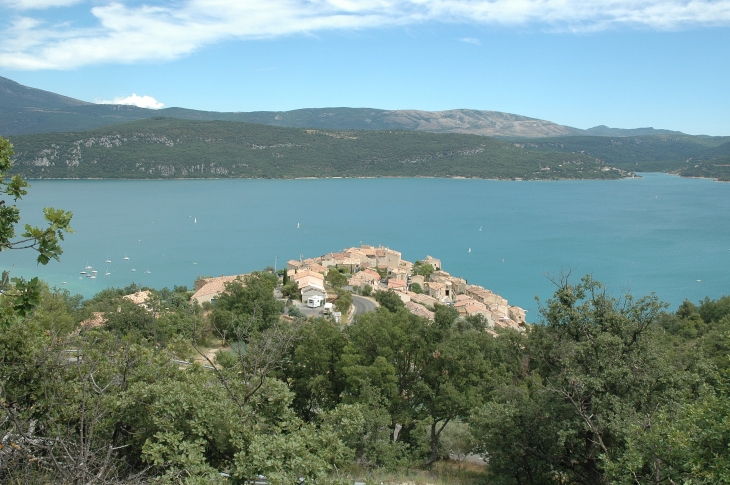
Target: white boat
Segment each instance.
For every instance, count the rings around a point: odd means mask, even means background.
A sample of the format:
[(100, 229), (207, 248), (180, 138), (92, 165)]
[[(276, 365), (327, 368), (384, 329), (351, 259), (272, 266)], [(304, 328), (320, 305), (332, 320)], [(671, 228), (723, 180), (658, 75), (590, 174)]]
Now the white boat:
[(128, 258), (125, 254), (125, 257), (122, 259), (126, 260), (124, 261), (129, 260), (129, 256)]
[(105, 273), (105, 276), (107, 276), (111, 274), (108, 270), (108, 268)]
[(197, 218), (194, 218), (194, 222), (196, 225), (197, 221)]
[(98, 277), (95, 275), (91, 275), (90, 277), (91, 279), (95, 279)]
[(147, 274), (151, 274), (151, 271), (148, 269), (143, 273)]
[(83, 275), (87, 274), (86, 271), (81, 271), (80, 274)]
[(105, 263), (110, 264), (112, 262), (107, 255), (107, 258), (105, 262)]
[(131, 269), (131, 272), (136, 272), (136, 269), (132, 268), (134, 269)]
[(87, 263), (87, 267), (86, 265), (85, 269), (92, 269), (92, 266), (88, 264), (88, 261)]
[(64, 281), (64, 282), (61, 283), (64, 284), (64, 285), (68, 283)]
[(96, 275), (98, 272), (97, 270), (92, 270), (92, 274)]

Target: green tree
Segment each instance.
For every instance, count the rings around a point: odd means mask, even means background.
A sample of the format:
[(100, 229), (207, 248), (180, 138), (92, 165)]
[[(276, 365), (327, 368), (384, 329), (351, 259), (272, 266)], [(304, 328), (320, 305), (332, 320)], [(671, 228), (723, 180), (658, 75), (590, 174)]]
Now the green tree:
[(404, 304), (400, 297), (392, 290), (382, 291), (384, 290), (379, 290), (375, 292), (374, 297), (378, 304), (392, 312), (396, 312), (399, 308), (404, 308)]
[(491, 470), (506, 483), (573, 483), (594, 484), (609, 483), (612, 464), (622, 458), (632, 426), (646, 425), (668, 403), (679, 402), (686, 391), (698, 383), (698, 379), (680, 363), (673, 362), (658, 344), (656, 319), (663, 306), (654, 296), (634, 300), (630, 295), (620, 301), (610, 297), (602, 286), (586, 276), (578, 285), (570, 284), (566, 278), (559, 280), (556, 295), (540, 308), (545, 324), (533, 326), (520, 352), (523, 356), (513, 368), (517, 378), (501, 390), (476, 418), (481, 435), (481, 450), (489, 455)]
[(326, 276), (327, 281), (333, 288), (338, 289), (343, 286), (347, 285), (348, 281), (347, 277), (336, 269), (332, 267), (328, 272)]
[(276, 276), (266, 272), (254, 272), (243, 279), (225, 284), (225, 290), (218, 298), (210, 318), (213, 327), (228, 339), (236, 339), (237, 328), (252, 321), (254, 330), (259, 332), (271, 327), (277, 322), (284, 306), (284, 302), (277, 300), (273, 293), (277, 280)]
[(353, 298), (351, 293), (346, 291), (338, 291), (338, 297), (334, 303), (335, 308), (345, 316), (347, 315), (351, 307), (353, 302)]
[[(441, 457), (440, 440), (441, 433), (450, 421), (459, 417), (467, 417), (481, 402), (485, 389), (491, 385), (490, 365), (487, 355), (494, 342), (488, 334), (471, 329), (463, 330), (452, 324), (452, 319), (444, 318), (434, 323), (414, 315), (402, 308), (391, 311), (384, 307), (376, 311), (359, 316), (355, 323), (346, 329), (350, 342), (343, 356), (343, 370), (347, 376), (348, 393), (355, 401), (376, 402), (378, 396), (386, 401), (391, 420), (391, 431), (398, 424), (402, 426), (398, 440), (413, 444), (417, 438), (411, 434), (417, 422), (425, 420), (429, 421), (429, 441), (425, 465), (429, 466)], [(374, 400), (371, 389), (378, 389)]]
[(436, 269), (429, 263), (424, 263), (417, 260), (414, 264), (413, 269), (413, 273), (424, 276), (427, 281), (430, 276)]
[[(16, 226), (20, 221), (20, 211), (16, 205), (8, 204), (6, 200), (0, 200), (0, 252), (13, 249), (32, 249), (38, 253), (37, 263), (45, 265), (52, 259), (58, 260), (63, 251), (60, 245), (65, 233), (74, 232), (70, 226), (72, 213), (48, 207), (44, 209), (44, 216), (48, 226), (42, 228), (25, 224), (20, 237), (16, 239)], [(3, 272), (0, 282), (0, 326), (9, 325), (16, 316), (25, 316), (37, 304), (41, 290), (40, 282), (35, 278), (28, 282), (20, 278), (10, 278), (9, 272)], [(18, 175), (14, 175), (8, 181), (7, 176), (12, 167), (11, 158), (13, 154), (13, 148), (9, 141), (0, 136), (0, 196), (8, 196), (16, 202), (27, 194), (28, 183)]]
[(410, 290), (415, 293), (417, 294), (421, 294), (423, 293), (423, 289), (421, 288), (420, 284), (416, 283), (412, 283), (410, 286)]
[(287, 381), (290, 388), (294, 393), (293, 406), (299, 416), (310, 422), (322, 410), (331, 410), (340, 403), (345, 389), (345, 377), (340, 362), (347, 340), (337, 324), (328, 319), (317, 318), (303, 328), (299, 339), (293, 348), (282, 371), (282, 380)]

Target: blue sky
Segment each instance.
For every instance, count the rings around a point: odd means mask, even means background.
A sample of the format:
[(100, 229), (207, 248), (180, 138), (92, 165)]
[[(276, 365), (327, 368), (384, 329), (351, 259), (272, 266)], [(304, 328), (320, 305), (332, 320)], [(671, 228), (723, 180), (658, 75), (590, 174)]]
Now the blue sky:
[(285, 110), (300, 108), (339, 106), (435, 110), (466, 108), (506, 111), (582, 128), (603, 124), (625, 128), (651, 126), (695, 134), (730, 135), (730, 0), (606, 0), (599, 2), (571, 0), (275, 0), (253, 2), (244, 0), (109, 1), (103, 0), (0, 0), (0, 75), (24, 84), (89, 101), (118, 100), (137, 94), (137, 103), (222, 111)]

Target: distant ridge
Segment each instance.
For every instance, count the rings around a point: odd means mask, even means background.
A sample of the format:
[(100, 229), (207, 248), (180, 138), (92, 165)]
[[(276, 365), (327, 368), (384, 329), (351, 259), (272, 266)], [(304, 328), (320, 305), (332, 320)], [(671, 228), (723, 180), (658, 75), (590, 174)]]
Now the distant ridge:
[(346, 130), (402, 130), (438, 133), (453, 133), (518, 138), (595, 135), (602, 136), (633, 136), (682, 133), (666, 130), (656, 130), (652, 128), (620, 129), (599, 126), (586, 130), (561, 125), (548, 121), (504, 112), (464, 109), (441, 111), (403, 110), (384, 110), (368, 108), (316, 108), (287, 111), (231, 112), (215, 112), (176, 108), (155, 110), (125, 105), (96, 104), (25, 86), (6, 78), (0, 77), (0, 135), (4, 136), (58, 132), (78, 132), (124, 122), (162, 116), (181, 119), (203, 121), (232, 121), (254, 123), (283, 127)]
[(668, 135), (685, 135), (683, 132), (661, 129), (655, 129), (651, 127), (643, 128), (629, 129), (611, 128), (604, 125), (600, 125), (583, 131), (586, 135), (603, 136), (614, 136), (618, 137), (639, 136)]

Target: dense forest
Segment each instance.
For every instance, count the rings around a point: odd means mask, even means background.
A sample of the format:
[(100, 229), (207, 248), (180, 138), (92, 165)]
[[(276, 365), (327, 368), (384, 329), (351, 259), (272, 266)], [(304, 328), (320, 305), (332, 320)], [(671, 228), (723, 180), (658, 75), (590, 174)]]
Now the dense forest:
[[(385, 294), (377, 311), (361, 315), (345, 328), (325, 318), (307, 320), (287, 315), (284, 302), (272, 296), (277, 277), (264, 270), (232, 284), (213, 306), (197, 306), (184, 286), (149, 292), (148, 310), (122, 297), (141, 288), (108, 289), (87, 300), (41, 285), (40, 298), (24, 315), (4, 320), (0, 333), (0, 433), (0, 479), (5, 483), (247, 483), (265, 476), (269, 483), (353, 483), (353, 479), (378, 480), (386, 473), (404, 477), (418, 469), (438, 470), (439, 461), (460, 462), (468, 453), (481, 454), (489, 463), (480, 473), (453, 475), (453, 483), (517, 484), (686, 483), (728, 483), (730, 361), (730, 297), (682, 304), (676, 313), (666, 313), (656, 297), (615, 299), (595, 280), (556, 279), (556, 293), (542, 304), (541, 318), (525, 332), (501, 331), (496, 338), (485, 332), (485, 320), (459, 317), (451, 307), (436, 306), (434, 322), (415, 316)], [(201, 359), (213, 343), (222, 347), (214, 356)], [(100, 314), (102, 326), (79, 325)]]
[(156, 118), (120, 124), (81, 133), (51, 133), (13, 137), (15, 171), (28, 178), (199, 178), (222, 177), (264, 178), (393, 176), (472, 177), (510, 179), (579, 179), (588, 178), (613, 179), (630, 175), (622, 170), (610, 168), (600, 159), (585, 154), (538, 152), (493, 138), (473, 135), (427, 133), (410, 131), (331, 131), (285, 128), (254, 124), (217, 121), (191, 121), (168, 118)]
[(535, 151), (567, 153), (579, 153), (593, 156), (603, 160), (609, 165), (626, 171), (643, 172), (665, 172), (690, 177), (706, 177), (730, 182), (730, 137), (708, 137), (677, 134), (656, 136), (614, 137), (595, 136), (559, 137), (547, 139), (515, 140), (516, 145)]

